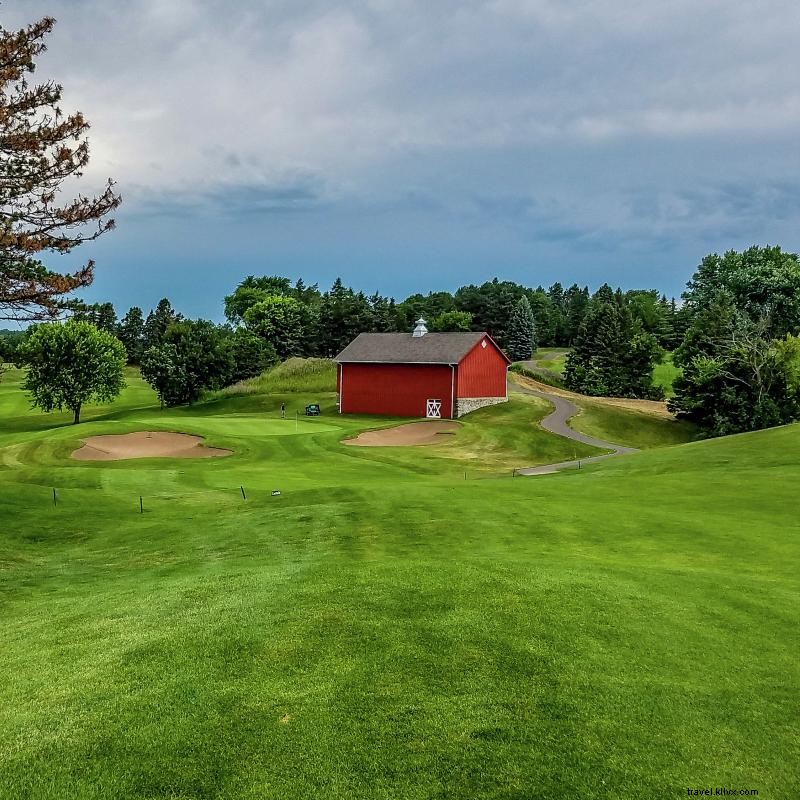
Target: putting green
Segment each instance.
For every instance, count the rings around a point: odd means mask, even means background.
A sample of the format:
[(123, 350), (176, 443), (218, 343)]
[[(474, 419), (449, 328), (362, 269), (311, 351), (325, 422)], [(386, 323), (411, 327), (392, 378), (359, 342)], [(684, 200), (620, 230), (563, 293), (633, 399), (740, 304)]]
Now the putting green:
[(320, 418), (281, 419), (252, 414), (233, 414), (219, 418), (212, 416), (194, 416), (182, 415), (174, 420), (153, 423), (161, 429), (172, 429), (177, 422), (185, 432), (197, 434), (204, 430), (208, 435), (219, 434), (236, 437), (264, 437), (304, 435), (325, 433), (340, 430), (339, 426), (328, 424)]

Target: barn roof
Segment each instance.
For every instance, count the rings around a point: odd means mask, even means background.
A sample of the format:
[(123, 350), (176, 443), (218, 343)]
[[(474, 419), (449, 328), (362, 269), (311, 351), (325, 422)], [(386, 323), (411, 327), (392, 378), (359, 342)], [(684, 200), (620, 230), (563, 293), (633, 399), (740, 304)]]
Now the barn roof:
[(423, 336), (414, 336), (404, 333), (360, 333), (334, 360), (338, 362), (387, 363), (457, 364), (484, 338), (495, 344), (485, 332), (454, 332), (452, 333), (427, 333)]

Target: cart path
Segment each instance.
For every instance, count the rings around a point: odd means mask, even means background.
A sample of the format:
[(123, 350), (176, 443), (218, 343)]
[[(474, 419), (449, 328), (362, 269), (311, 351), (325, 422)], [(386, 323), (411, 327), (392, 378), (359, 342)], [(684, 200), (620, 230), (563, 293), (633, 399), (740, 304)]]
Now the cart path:
[(519, 362), (523, 367), (542, 377), (557, 375), (558, 373), (546, 367), (542, 366), (542, 361), (553, 360), (556, 356), (561, 355), (561, 351), (539, 350), (533, 355), (531, 359)]
[(529, 359), (518, 362), (528, 369), (539, 369), (551, 372), (553, 371), (541, 366), (540, 362), (544, 361), (553, 360), (559, 355), (563, 355), (564, 351), (563, 349), (552, 350), (545, 349), (539, 350)]
[(568, 421), (579, 413), (579, 407), (569, 400), (559, 395), (545, 391), (531, 389), (509, 381), (509, 390), (542, 398), (554, 405), (554, 410), (539, 423), (542, 428), (554, 434), (598, 448), (613, 451), (609, 453), (583, 459), (578, 459), (533, 467), (516, 469), (518, 475), (537, 475), (553, 473), (565, 468), (579, 468), (581, 464), (591, 463), (624, 454), (637, 452), (637, 448), (632, 448), (602, 440), (576, 431), (568, 425)]

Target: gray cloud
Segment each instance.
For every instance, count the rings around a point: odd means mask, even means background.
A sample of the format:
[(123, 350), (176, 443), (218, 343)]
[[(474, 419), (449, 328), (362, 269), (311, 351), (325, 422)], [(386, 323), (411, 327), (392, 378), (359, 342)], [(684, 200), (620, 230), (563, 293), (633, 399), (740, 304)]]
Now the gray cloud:
[(647, 248), (712, 247), (724, 237), (774, 237), (792, 234), (800, 217), (800, 163), (795, 148), (800, 129), (800, 56), (795, 39), (800, 26), (800, 6), (793, 0), (738, 4), (723, 0), (622, 3), (614, 0), (295, 0), (32, 0), (0, 8), (3, 25), (13, 28), (47, 12), (60, 20), (38, 72), (65, 84), (65, 108), (80, 107), (92, 122), (93, 160), (86, 180), (115, 176), (127, 198), (123, 214), (197, 216), (225, 211), (251, 219), (289, 212), (329, 214), (361, 235), (364, 215), (425, 215), (425, 237), (468, 238), (483, 230), (519, 261), (519, 253), (542, 243), (542, 254), (577, 252), (574, 262), (583, 270), (587, 247), (627, 255)]
[[(363, 0), (342, 3), (164, 0), (30, 0), (23, 9), (3, 9), (6, 26), (42, 13), (54, 13), (61, 20), (41, 68), (63, 80), (70, 98), (87, 111), (94, 124), (96, 159), (126, 177), (130, 171), (160, 184), (259, 180), (299, 169), (322, 172), (345, 187), (368, 182), (370, 164), (393, 154), (425, 150), (523, 145), (551, 146), (564, 139), (593, 143), (626, 138), (795, 136), (800, 132), (800, 92), (795, 79), (800, 62), (794, 40), (800, 19), (796, 2), (775, 0), (755, 5), (731, 4), (727, 0), (647, 2), (632, 6), (608, 0), (488, 0), (484, 2)], [(212, 147), (235, 152), (241, 164), (207, 158)]]

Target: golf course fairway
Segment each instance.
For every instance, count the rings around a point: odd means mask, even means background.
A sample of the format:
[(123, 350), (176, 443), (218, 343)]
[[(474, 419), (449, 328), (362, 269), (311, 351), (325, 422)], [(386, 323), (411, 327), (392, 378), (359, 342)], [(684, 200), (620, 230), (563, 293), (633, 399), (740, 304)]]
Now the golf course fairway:
[[(153, 394), (131, 370), (127, 390), (113, 406), (87, 408), (78, 427), (65, 415), (31, 412), (13, 370), (0, 383), (0, 797), (37, 799), (162, 798), (503, 798), (679, 798), (694, 786), (756, 789), (760, 798), (800, 798), (798, 505), (800, 425), (722, 439), (655, 448), (558, 475), (514, 478), (511, 469), (595, 454), (595, 450), (537, 429), (549, 406), (538, 398), (514, 397), (510, 403), (469, 415), (448, 442), (419, 448), (347, 447), (341, 442), (369, 428), (395, 426), (398, 420), (336, 416), (333, 395), (310, 392), (230, 395), (183, 409), (160, 410)], [(207, 445), (233, 451), (228, 457), (80, 462), (69, 457), (87, 436), (168, 430), (202, 437)], [(322, 417), (306, 419), (295, 414), (308, 402), (321, 402)]]

